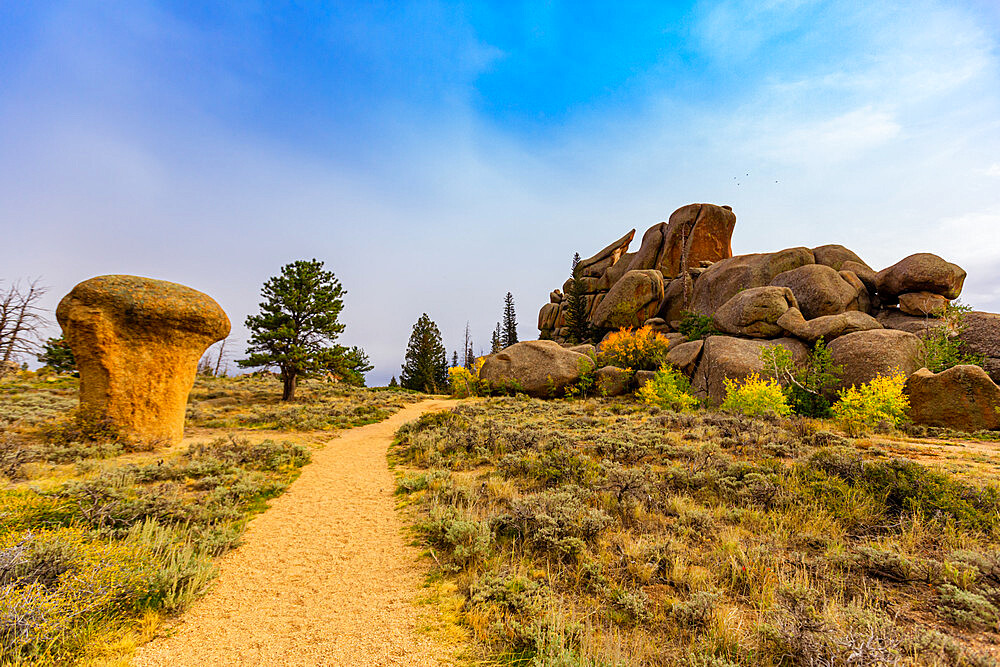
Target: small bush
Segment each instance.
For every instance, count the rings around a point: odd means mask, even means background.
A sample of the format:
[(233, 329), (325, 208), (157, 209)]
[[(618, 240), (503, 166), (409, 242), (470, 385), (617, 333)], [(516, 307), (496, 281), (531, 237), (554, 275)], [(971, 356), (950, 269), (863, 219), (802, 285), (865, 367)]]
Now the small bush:
[(448, 369), (450, 391), (452, 396), (458, 398), (466, 398), (480, 395), (480, 383), (478, 377), (468, 369), (462, 366), (456, 366)]
[(698, 402), (690, 393), (690, 384), (680, 371), (670, 365), (664, 364), (657, 371), (654, 378), (641, 387), (637, 394), (645, 403), (663, 408), (668, 408), (678, 412), (690, 409), (696, 406)]
[(771, 414), (785, 416), (792, 412), (781, 385), (773, 378), (761, 378), (758, 373), (753, 373), (740, 382), (725, 378), (726, 396), (720, 408), (752, 416)]
[(905, 420), (910, 400), (903, 392), (907, 377), (900, 372), (890, 376), (879, 375), (871, 381), (859, 387), (853, 386), (840, 392), (838, 401), (832, 408), (835, 420), (848, 434), (854, 436), (872, 432), (876, 428), (886, 429), (898, 426)]
[(969, 353), (965, 348), (964, 344), (958, 337), (966, 327), (965, 315), (972, 310), (969, 306), (956, 302), (947, 306), (942, 317), (943, 326), (928, 327), (922, 336), (922, 364), (932, 372), (937, 373), (959, 365), (975, 365), (982, 366), (984, 359), (983, 355)]
[(678, 329), (689, 341), (699, 340), (720, 333), (715, 326), (712, 316), (704, 315), (689, 311), (684, 311)]
[(117, 443), (124, 439), (111, 418), (104, 410), (90, 405), (81, 405), (66, 418), (55, 423), (44, 426), (41, 430), (44, 441), (51, 445), (68, 445), (74, 443)]
[(670, 344), (666, 337), (653, 331), (650, 326), (644, 326), (637, 329), (625, 328), (610, 334), (601, 345), (600, 359), (601, 365), (609, 365), (631, 370), (655, 370), (665, 363), (667, 350)]

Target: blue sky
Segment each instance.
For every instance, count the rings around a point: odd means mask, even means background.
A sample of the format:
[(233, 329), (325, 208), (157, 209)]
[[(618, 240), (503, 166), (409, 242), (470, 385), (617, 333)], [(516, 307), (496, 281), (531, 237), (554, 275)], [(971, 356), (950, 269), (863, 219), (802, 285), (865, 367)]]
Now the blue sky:
[(742, 1), (694, 2), (398, 2), (392, 3), (30, 2), (0, 0), (0, 211), (2, 279), (39, 275), (52, 287), (51, 306), (78, 281), (103, 273), (133, 273), (185, 283), (215, 296), (233, 319), (238, 341), (247, 336), (239, 325), (257, 304), (260, 284), (289, 260), (313, 257), (325, 260), (347, 288), (344, 343), (365, 346), (377, 367), (369, 381), (378, 384), (397, 374), (411, 325), (423, 311), (440, 324), (449, 349), (458, 348), (467, 320), (477, 343), (485, 348), (508, 289), (515, 297), (523, 338), (534, 337), (537, 310), (565, 278), (573, 252), (587, 256), (635, 226), (641, 232), (687, 202), (731, 204), (738, 217), (733, 249), (738, 253), (842, 242), (879, 269), (913, 252), (934, 251), (970, 271), (963, 300), (980, 309), (1000, 311), (1000, 6), (991, 0), (879, 2)]

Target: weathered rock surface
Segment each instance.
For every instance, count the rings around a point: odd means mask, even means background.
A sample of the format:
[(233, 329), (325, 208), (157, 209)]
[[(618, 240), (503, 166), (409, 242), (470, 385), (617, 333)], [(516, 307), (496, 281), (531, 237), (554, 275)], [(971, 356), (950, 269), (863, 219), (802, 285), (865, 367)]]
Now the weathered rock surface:
[[(736, 222), (736, 216), (729, 207), (722, 207), (710, 204), (690, 204), (675, 211), (670, 217), (666, 227), (663, 231), (663, 249), (657, 266), (667, 278), (679, 277), (687, 269), (699, 267), (702, 262), (713, 262), (732, 257), (731, 238)], [(681, 261), (686, 251), (688, 265), (681, 267)]]
[(778, 274), (814, 263), (812, 252), (806, 248), (791, 248), (773, 253), (741, 255), (715, 262), (698, 279), (694, 285), (691, 310), (704, 315), (711, 315), (727, 301), (742, 290), (769, 285)]
[(834, 364), (843, 367), (840, 388), (859, 386), (872, 380), (878, 375), (891, 375), (898, 371), (908, 376), (920, 368), (921, 340), (913, 334), (903, 331), (891, 329), (878, 329), (847, 334), (832, 341), (828, 346)]
[(141, 439), (177, 442), (182, 438), (187, 397), (194, 382), (198, 361), (208, 346), (229, 334), (231, 325), (224, 311), (211, 297), (185, 286), (169, 282), (127, 275), (109, 275), (92, 278), (79, 284), (58, 304), (56, 315), (76, 359), (80, 375), (80, 404), (94, 406), (105, 411), (121, 430)]
[(590, 319), (592, 324), (599, 328), (610, 328), (630, 325), (635, 326), (654, 316), (659, 308), (664, 296), (664, 286), (661, 272), (654, 270), (635, 270), (627, 273), (618, 281), (594, 309)]
[(910, 399), (909, 417), (914, 423), (971, 432), (981, 430), (1000, 430), (1000, 389), (982, 368), (971, 365), (959, 365), (936, 374), (923, 367), (908, 378), (905, 390)]
[(983, 366), (995, 383), (1000, 383), (1000, 314), (975, 311), (966, 314), (963, 321), (965, 326), (964, 330), (959, 334), (959, 340), (964, 344), (966, 352), (982, 355), (985, 359)]
[(547, 397), (561, 394), (566, 387), (579, 379), (581, 375), (594, 367), (594, 361), (586, 355), (564, 349), (556, 341), (521, 341), (497, 353), (487, 356), (479, 373), (479, 377), (495, 389), (518, 390), (535, 397)]
[(589, 344), (583, 344), (567, 347), (568, 350), (576, 353), (589, 355), (596, 354), (596, 346)]
[(948, 299), (956, 299), (961, 293), (966, 276), (966, 272), (956, 264), (950, 263), (938, 256), (930, 253), (919, 253), (909, 256), (892, 266), (882, 270), (876, 276), (878, 294), (895, 297), (908, 292), (928, 292), (940, 295)]
[(773, 286), (789, 288), (793, 293), (799, 309), (807, 320), (819, 317), (838, 314), (850, 310), (858, 310), (858, 289), (849, 283), (833, 268), (820, 264), (808, 264), (779, 274), (769, 283)]
[(560, 314), (560, 308), (558, 303), (547, 303), (541, 309), (538, 318), (538, 329), (541, 331), (551, 330), (555, 328)]
[(771, 341), (753, 340), (723, 336), (711, 336), (705, 340), (700, 361), (692, 379), (692, 389), (696, 397), (706, 397), (716, 404), (721, 403), (725, 396), (725, 379), (741, 380), (754, 372), (763, 373), (765, 369), (760, 357), (761, 350), (766, 347), (781, 345), (790, 351), (795, 362), (802, 362), (808, 357), (808, 348), (801, 342), (792, 338), (784, 338)]
[(613, 366), (607, 366), (598, 369), (595, 373), (595, 382), (598, 392), (606, 396), (619, 396), (627, 393), (628, 387), (631, 381), (632, 373), (620, 368)]
[(667, 362), (674, 366), (682, 373), (689, 378), (694, 374), (703, 349), (704, 343), (703, 339), (675, 344), (669, 347), (666, 357)]
[(581, 276), (599, 278), (612, 266), (617, 263), (626, 252), (637, 230), (633, 229), (621, 238), (609, 245), (593, 256), (580, 261), (577, 267)]
[(871, 295), (875, 295), (877, 290), (876, 277), (876, 272), (865, 264), (851, 261), (846, 261), (841, 264), (840, 271), (849, 271), (855, 274), (862, 282)]
[(784, 329), (776, 323), (789, 309), (798, 307), (792, 290), (786, 287), (767, 286), (747, 289), (736, 294), (715, 312), (714, 319), (717, 327), (721, 332), (732, 335), (756, 338), (776, 338), (783, 335)]
[(842, 245), (831, 244), (813, 248), (812, 250), (816, 263), (830, 267), (838, 271), (845, 269), (844, 264), (848, 262), (865, 267), (871, 270), (868, 266), (857, 254)]
[(841, 336), (855, 332), (879, 329), (883, 328), (875, 318), (859, 311), (847, 311), (843, 313), (806, 320), (798, 309), (792, 307), (777, 322), (787, 333), (812, 345), (821, 338), (827, 343)]
[(942, 296), (928, 292), (910, 292), (898, 295), (899, 305), (899, 310), (906, 315), (921, 317), (930, 316), (940, 316), (944, 314), (949, 302), (949, 300)]
[(918, 317), (906, 315), (896, 308), (882, 309), (875, 317), (884, 328), (905, 331), (923, 337), (928, 333), (933, 332), (945, 327), (944, 321), (936, 318)]

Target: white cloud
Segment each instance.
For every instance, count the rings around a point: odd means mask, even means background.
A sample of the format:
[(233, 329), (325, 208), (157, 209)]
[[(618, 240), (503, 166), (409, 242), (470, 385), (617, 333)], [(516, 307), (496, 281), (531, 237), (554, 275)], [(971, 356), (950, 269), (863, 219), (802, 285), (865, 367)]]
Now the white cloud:
[(987, 168), (982, 172), (987, 176), (1000, 178), (1000, 163), (993, 163)]

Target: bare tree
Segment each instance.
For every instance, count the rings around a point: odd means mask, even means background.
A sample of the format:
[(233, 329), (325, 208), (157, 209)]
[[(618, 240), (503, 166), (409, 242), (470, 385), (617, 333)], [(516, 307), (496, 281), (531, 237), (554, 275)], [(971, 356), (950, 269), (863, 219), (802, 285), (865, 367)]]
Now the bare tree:
[(12, 283), (5, 289), (0, 282), (0, 362), (12, 362), (22, 355), (35, 353), (40, 345), (42, 330), (49, 324), (39, 303), (48, 288), (40, 284), (40, 278), (30, 279), (24, 284), (19, 280)]

